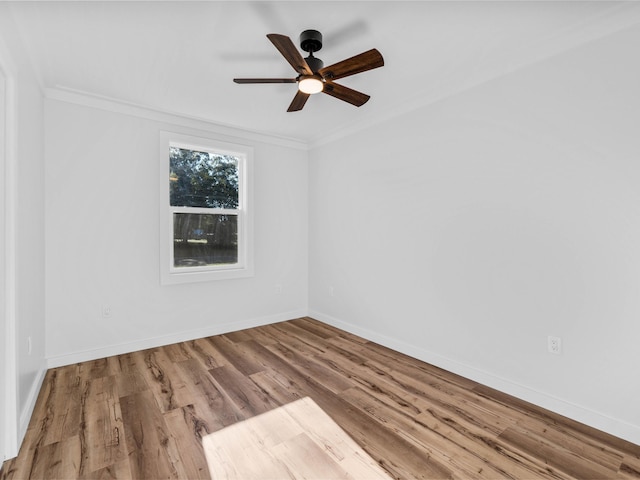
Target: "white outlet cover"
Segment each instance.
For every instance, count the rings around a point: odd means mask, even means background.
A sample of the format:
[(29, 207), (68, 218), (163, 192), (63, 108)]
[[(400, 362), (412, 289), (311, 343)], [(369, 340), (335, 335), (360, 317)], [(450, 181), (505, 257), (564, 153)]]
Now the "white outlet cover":
[(560, 337), (552, 336), (548, 336), (548, 340), (547, 344), (548, 350), (551, 353), (556, 354), (560, 354), (562, 350), (562, 342)]

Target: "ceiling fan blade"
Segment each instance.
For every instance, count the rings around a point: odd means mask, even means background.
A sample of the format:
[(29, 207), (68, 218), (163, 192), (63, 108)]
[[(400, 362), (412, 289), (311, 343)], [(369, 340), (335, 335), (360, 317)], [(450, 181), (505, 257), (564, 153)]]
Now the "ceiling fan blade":
[(278, 34), (268, 34), (267, 36), (270, 40), (283, 56), (299, 74), (309, 75), (313, 75), (313, 73), (302, 56), (289, 37)]
[(378, 49), (372, 49), (319, 70), (318, 73), (325, 78), (333, 80), (342, 78), (376, 68), (384, 66), (384, 60)]
[(296, 83), (296, 79), (274, 78), (234, 78), (233, 81), (239, 84), (246, 84), (267, 83)]
[(298, 90), (296, 94), (287, 111), (288, 112), (292, 112), (301, 110), (310, 96), (310, 94), (305, 93)]
[(331, 82), (326, 82), (324, 86), (323, 92), (334, 97), (349, 103), (358, 107), (360, 107), (370, 99), (370, 96), (342, 85)]

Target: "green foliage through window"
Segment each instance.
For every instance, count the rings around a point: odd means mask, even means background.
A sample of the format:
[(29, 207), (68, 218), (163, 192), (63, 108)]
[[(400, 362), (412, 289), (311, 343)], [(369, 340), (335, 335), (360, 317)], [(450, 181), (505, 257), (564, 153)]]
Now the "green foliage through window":
[(175, 206), (234, 209), (238, 207), (239, 198), (238, 189), (238, 159), (233, 156), (173, 147), (170, 147), (170, 205)]

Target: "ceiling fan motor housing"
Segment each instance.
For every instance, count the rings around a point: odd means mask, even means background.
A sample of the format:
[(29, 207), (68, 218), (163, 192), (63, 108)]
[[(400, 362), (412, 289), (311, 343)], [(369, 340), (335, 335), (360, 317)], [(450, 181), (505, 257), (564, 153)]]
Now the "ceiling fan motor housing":
[(305, 60), (307, 64), (312, 71), (312, 72), (316, 73), (321, 69), (323, 68), (324, 64), (322, 60), (316, 57), (310, 55), (310, 56), (306, 57)]

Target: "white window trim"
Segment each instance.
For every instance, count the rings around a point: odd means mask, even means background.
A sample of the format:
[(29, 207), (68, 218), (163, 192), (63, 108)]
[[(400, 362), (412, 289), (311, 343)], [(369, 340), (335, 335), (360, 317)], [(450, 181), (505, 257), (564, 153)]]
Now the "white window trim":
[[(160, 217), (160, 270), (161, 284), (165, 285), (250, 277), (254, 275), (253, 260), (253, 205), (252, 201), (253, 181), (253, 147), (220, 141), (214, 138), (194, 136), (162, 131), (160, 135), (159, 203)], [(231, 210), (217, 208), (174, 207), (170, 205), (169, 170), (169, 151), (171, 145), (198, 151), (214, 151), (219, 154), (236, 156), (239, 160), (239, 204), (237, 209)], [(173, 213), (186, 213), (229, 214), (238, 215), (238, 263), (231, 265), (215, 265), (203, 267), (174, 267), (173, 258)]]

